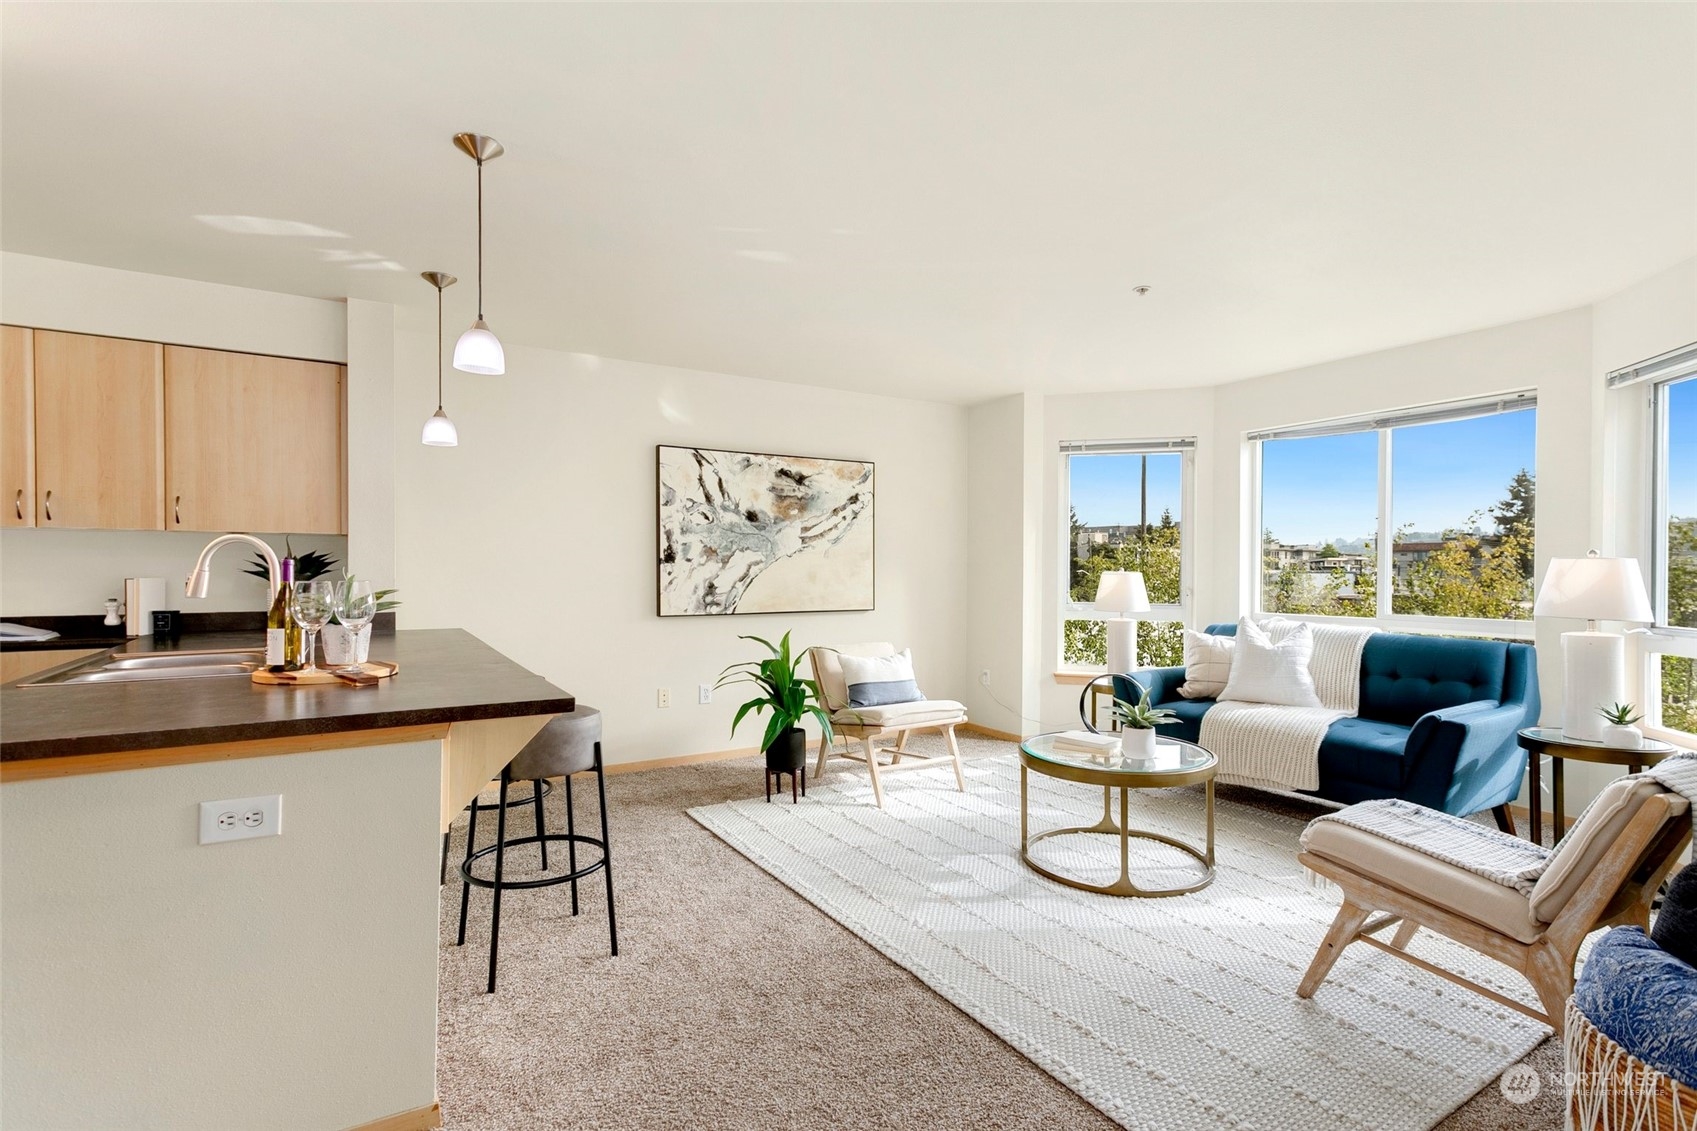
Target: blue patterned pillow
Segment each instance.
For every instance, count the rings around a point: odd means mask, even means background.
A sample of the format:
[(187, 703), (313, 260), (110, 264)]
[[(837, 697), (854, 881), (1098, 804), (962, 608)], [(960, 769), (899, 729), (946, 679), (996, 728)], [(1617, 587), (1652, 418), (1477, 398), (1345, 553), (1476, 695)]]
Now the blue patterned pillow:
[(1640, 1060), (1687, 1087), (1697, 1087), (1697, 970), (1655, 945), (1638, 926), (1612, 929), (1596, 943), (1585, 963), (1575, 989), (1574, 1002), (1596, 1028)]

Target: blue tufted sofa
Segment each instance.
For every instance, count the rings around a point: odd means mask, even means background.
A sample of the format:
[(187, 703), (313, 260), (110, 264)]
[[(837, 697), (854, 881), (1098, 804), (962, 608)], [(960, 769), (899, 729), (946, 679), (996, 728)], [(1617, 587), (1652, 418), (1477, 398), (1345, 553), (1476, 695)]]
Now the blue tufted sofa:
[[(1531, 645), (1378, 632), (1367, 639), (1362, 657), (1359, 715), (1332, 723), (1319, 750), (1319, 798), (1343, 804), (1394, 796), (1459, 816), (1504, 806), (1518, 795), (1528, 756), (1515, 740), (1518, 729), (1537, 724), (1540, 709), (1535, 654)], [(1135, 702), (1147, 688), (1152, 704), (1176, 712), (1179, 721), (1158, 728), (1161, 733), (1195, 742), (1199, 737), (1202, 716), (1216, 701), (1183, 699), (1176, 690), (1186, 679), (1183, 667), (1141, 670), (1113, 677), (1116, 697)], [(1235, 635), (1236, 624), (1214, 624), (1204, 630), (1212, 635)], [(1506, 808), (1498, 810), (1498, 821), (1507, 824)]]

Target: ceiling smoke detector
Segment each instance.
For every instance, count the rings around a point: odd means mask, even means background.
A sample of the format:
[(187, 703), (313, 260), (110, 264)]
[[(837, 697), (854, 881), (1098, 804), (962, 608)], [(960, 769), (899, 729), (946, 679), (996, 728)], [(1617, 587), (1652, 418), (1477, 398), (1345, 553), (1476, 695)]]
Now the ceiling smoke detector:
[(1147, 285), (1138, 285), (1133, 288), (1133, 293), (1138, 296), (1144, 296), (1151, 292), (1151, 286)]

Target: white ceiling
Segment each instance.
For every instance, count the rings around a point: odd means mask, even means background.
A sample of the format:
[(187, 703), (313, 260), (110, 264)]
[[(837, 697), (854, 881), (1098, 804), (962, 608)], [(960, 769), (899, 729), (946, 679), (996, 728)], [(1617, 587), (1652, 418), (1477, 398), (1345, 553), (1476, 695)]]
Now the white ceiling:
[(509, 148), (487, 171), (487, 318), (506, 341), (789, 381), (966, 402), (1023, 389), (1074, 391), (1211, 384), (1587, 304), (1697, 252), (1697, 7), (1682, 4), (624, 5), (5, 4), (0, 13), (0, 246), (12, 251), (308, 295), (432, 304), (420, 269), (451, 270), (450, 319), (468, 322), (474, 309), (474, 165), (449, 144), (456, 130), (489, 132)]

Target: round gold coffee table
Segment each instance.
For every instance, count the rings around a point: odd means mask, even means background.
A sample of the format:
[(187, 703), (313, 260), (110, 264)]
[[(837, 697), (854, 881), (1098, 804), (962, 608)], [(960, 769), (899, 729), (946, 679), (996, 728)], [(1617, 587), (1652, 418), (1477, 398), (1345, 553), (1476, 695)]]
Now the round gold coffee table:
[[(1215, 875), (1215, 823), (1214, 782), (1219, 759), (1200, 745), (1177, 739), (1160, 738), (1155, 759), (1146, 761), (1117, 756), (1104, 760), (1054, 747), (1054, 733), (1027, 738), (1020, 743), (1020, 775), (1021, 861), (1040, 875), (1075, 889), (1119, 896), (1158, 897), (1180, 895), (1197, 891), (1211, 884)], [(1158, 833), (1130, 829), (1128, 817), (1129, 790), (1192, 785), (1205, 784), (1206, 852)], [(1058, 873), (1031, 860), (1030, 847), (1051, 837), (1083, 833), (1118, 834), (1120, 877), (1107, 885), (1090, 884)], [(1103, 787), (1103, 814), (1097, 824), (1054, 829), (1030, 834), (1028, 811), (1028, 773), (1033, 772), (1056, 779)], [(1131, 879), (1129, 843), (1133, 837), (1160, 842), (1186, 853), (1204, 867), (1198, 881), (1185, 886), (1165, 888), (1141, 888)], [(1120, 796), (1119, 822), (1113, 820), (1112, 795), (1117, 789)]]

